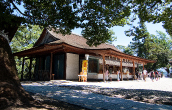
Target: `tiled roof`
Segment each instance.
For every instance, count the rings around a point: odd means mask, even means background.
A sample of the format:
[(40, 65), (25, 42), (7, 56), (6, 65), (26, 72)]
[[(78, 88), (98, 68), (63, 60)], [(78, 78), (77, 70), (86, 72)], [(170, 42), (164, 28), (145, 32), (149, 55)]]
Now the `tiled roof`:
[(52, 30), (50, 31), (48, 30), (49, 33), (55, 37), (61, 40), (54, 41), (49, 43), (50, 44), (56, 44), (61, 43), (63, 42), (76, 47), (87, 49), (105, 49), (110, 48), (114, 50), (122, 52), (119, 50), (114, 46), (110, 44), (103, 43), (97, 46), (98, 47), (94, 46), (90, 46), (86, 44), (87, 40), (83, 37), (82, 36), (71, 33), (70, 35), (63, 35), (59, 33), (57, 33)]
[[(124, 53), (119, 50), (114, 46), (109, 44), (104, 44), (106, 43), (101, 44), (96, 47), (94, 46), (91, 47), (85, 43), (88, 41), (83, 37), (79, 35), (73, 34), (63, 36), (62, 34), (54, 32), (55, 31), (50, 31), (46, 29), (44, 29), (40, 37), (35, 44), (33, 48), (26, 50), (20, 52), (14, 53), (14, 56), (21, 56), (19, 57), (28, 56), (34, 56), (40, 54), (47, 54), (48, 51), (53, 51), (51, 50), (59, 49), (61, 47), (66, 46), (66, 44), (72, 46), (76, 49), (84, 51), (88, 50), (88, 52), (93, 52), (94, 54), (93, 50), (94, 51), (98, 53), (102, 51), (100, 50), (106, 50), (102, 52), (104, 52), (108, 54), (115, 54), (115, 58), (117, 56), (119, 56), (119, 58), (127, 59), (133, 61), (137, 61), (143, 63), (155, 63), (156, 61), (144, 59), (142, 58), (130, 55)], [(54, 41), (47, 42), (47, 38), (49, 38), (52, 37), (56, 38), (58, 39), (53, 39)], [(62, 44), (62, 45), (58, 45), (58, 44)], [(63, 45), (64, 42), (65, 45)], [(110, 51), (113, 50), (115, 51)], [(110, 52), (112, 53), (107, 53)], [(46, 36), (47, 34), (47, 37)], [(91, 50), (93, 51), (90, 51)]]

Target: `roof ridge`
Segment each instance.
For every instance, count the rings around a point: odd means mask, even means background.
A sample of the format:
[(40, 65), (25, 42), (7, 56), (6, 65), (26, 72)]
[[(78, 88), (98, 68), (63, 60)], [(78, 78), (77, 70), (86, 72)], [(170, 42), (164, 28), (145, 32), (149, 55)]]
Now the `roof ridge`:
[[(53, 30), (49, 30), (47, 29), (50, 34), (59, 39), (62, 40), (68, 44), (78, 47), (90, 49), (105, 49), (110, 48), (114, 50), (122, 52), (116, 48), (113, 44), (107, 43), (101, 43), (100, 45), (96, 46), (89, 46), (87, 43), (87, 39), (85, 38), (81, 35), (75, 34), (77, 33), (72, 33), (72, 32), (69, 34), (63, 35), (63, 34), (59, 32), (60, 33), (57, 33)], [(58, 42), (57, 40), (56, 44)], [(51, 42), (54, 43), (56, 42)]]

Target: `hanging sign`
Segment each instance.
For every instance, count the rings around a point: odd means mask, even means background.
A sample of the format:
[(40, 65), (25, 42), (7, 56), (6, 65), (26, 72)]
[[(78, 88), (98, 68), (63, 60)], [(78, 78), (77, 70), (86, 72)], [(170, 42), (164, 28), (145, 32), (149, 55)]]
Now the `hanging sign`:
[(83, 60), (82, 63), (82, 71), (84, 75), (87, 75), (88, 64), (88, 60)]

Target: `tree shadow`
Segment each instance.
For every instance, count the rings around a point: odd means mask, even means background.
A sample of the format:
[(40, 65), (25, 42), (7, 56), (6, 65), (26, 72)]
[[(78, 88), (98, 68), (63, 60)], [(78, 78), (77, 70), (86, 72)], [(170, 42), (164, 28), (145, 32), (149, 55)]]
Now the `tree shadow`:
[[(160, 91), (154, 90), (136, 89), (132, 89), (112, 88), (102, 88), (98, 86), (86, 85), (39, 85), (41, 86), (35, 85), (37, 86), (24, 85), (24, 88), (28, 91), (35, 93), (38, 95), (41, 95), (47, 97), (52, 98), (52, 101), (45, 98), (44, 99), (43, 103), (48, 103), (56, 106), (56, 102), (59, 102), (65, 105), (66, 102), (67, 105), (76, 105), (82, 109), (93, 109), (91, 108), (100, 109), (105, 109), (113, 105), (115, 107), (129, 107), (127, 108), (134, 106), (137, 108), (150, 106), (150, 108), (155, 105), (147, 105), (146, 103), (160, 104), (171, 105), (172, 100), (172, 92)], [(163, 105), (158, 105), (158, 108), (163, 108)], [(125, 101), (123, 99), (130, 99)], [(145, 103), (138, 103), (140, 102), (147, 102)], [(118, 97), (120, 94), (120, 98)]]
[(113, 97), (118, 97), (131, 100), (136, 101), (150, 103), (157, 104), (172, 105), (172, 92), (166, 91), (151, 90), (143, 89), (129, 89), (113, 88), (100, 88), (97, 92), (93, 91), (95, 93), (101, 94)]

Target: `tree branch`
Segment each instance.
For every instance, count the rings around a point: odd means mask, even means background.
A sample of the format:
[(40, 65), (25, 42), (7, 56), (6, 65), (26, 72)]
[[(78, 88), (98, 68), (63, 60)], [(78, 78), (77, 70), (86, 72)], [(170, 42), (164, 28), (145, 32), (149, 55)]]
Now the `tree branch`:
[(160, 3), (161, 5), (162, 1), (160, 0), (159, 0), (155, 2), (154, 5), (151, 6), (152, 9), (157, 3)]
[(12, 0), (9, 1), (12, 3), (12, 4), (15, 10), (16, 8), (18, 12), (24, 16), (31, 17), (32, 17), (32, 16), (22, 13), (18, 7), (14, 4)]

